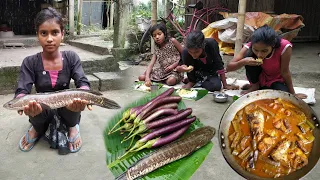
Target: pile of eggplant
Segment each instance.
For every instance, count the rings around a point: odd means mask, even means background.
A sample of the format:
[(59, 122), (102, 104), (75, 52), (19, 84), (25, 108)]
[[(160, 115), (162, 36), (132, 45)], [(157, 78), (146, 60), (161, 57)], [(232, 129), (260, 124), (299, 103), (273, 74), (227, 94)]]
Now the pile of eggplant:
[[(176, 140), (184, 134), (190, 126), (196, 119), (196, 116), (192, 116), (192, 109), (188, 108), (180, 110), (178, 110), (178, 103), (183, 99), (177, 95), (173, 95), (174, 88), (170, 88), (157, 96), (150, 101), (143, 105), (135, 107), (130, 108), (124, 112), (122, 117), (114, 127), (110, 130), (108, 134), (111, 134), (120, 131), (122, 135), (122, 133), (126, 132), (129, 134), (121, 141), (123, 142), (131, 139), (131, 142), (126, 153), (122, 156), (117, 159), (120, 159), (129, 153), (136, 152), (146, 148), (153, 148), (162, 146)], [(132, 148), (131, 146), (133, 141), (138, 135), (139, 139)]]

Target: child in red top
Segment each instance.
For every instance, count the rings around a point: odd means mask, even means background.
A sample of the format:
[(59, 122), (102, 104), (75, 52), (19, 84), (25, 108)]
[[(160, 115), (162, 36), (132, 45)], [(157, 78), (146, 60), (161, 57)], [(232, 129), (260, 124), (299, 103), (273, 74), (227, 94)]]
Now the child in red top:
[[(306, 98), (306, 95), (302, 94), (296, 94), (293, 87), (291, 75), (289, 68), (289, 64), (292, 52), (292, 45), (289, 41), (280, 38), (276, 32), (271, 28), (265, 25), (257, 29), (253, 34), (251, 38), (251, 42), (245, 45), (241, 50), (230, 62), (227, 67), (227, 71), (234, 71), (241, 68), (241, 67), (245, 66), (246, 72), (247, 77), (251, 84), (251, 86), (248, 90), (243, 92), (244, 94), (250, 92), (260, 89), (272, 89), (285, 91), (295, 95), (300, 98)], [(263, 60), (261, 62), (257, 61), (258, 58)]]

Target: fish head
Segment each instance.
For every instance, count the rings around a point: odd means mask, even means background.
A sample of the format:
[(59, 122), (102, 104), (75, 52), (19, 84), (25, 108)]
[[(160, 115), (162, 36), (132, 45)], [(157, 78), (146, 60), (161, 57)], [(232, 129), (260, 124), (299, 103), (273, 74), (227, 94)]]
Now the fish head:
[(16, 98), (14, 99), (13, 99), (4, 104), (3, 107), (10, 110), (22, 110), (24, 106), (23, 101), (21, 98)]

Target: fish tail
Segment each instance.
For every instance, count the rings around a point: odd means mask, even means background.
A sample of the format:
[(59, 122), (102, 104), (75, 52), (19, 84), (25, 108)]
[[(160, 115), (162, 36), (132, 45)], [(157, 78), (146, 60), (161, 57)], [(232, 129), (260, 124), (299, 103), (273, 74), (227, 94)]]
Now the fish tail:
[(97, 105), (104, 108), (111, 109), (118, 109), (122, 107), (117, 103), (114, 101), (104, 97), (101, 97), (100, 96), (99, 101)]
[(128, 180), (127, 175), (126, 177), (126, 172), (123, 173), (114, 180)]

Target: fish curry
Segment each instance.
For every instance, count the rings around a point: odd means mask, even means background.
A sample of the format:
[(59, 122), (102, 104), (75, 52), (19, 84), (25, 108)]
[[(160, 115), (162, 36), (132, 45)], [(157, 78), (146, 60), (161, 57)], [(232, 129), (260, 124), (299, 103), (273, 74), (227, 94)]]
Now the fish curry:
[(275, 178), (289, 174), (307, 165), (308, 163), (308, 158), (312, 148), (314, 139), (313, 132), (314, 126), (302, 111), (291, 102), (280, 99), (262, 99), (249, 104), (239, 111), (237, 113), (231, 123), (229, 130), (229, 139), (231, 151), (238, 164), (246, 170), (258, 176), (262, 177)]

